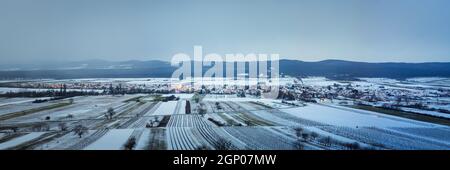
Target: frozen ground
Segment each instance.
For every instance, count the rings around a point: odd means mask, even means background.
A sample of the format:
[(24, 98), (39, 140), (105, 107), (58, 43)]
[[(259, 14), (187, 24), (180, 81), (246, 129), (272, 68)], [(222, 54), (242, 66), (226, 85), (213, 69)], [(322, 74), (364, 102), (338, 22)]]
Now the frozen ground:
[(49, 102), (43, 103), (32, 103), (32, 101), (26, 101), (22, 102), (18, 102), (13, 104), (9, 104), (0, 106), (0, 115), (3, 115), (11, 113), (18, 112), (31, 109), (52, 105), (53, 104)]
[(8, 149), (8, 148), (16, 146), (24, 143), (34, 139), (37, 138), (43, 134), (45, 133), (43, 132), (33, 132), (35, 133), (30, 133), (13, 139), (5, 142), (4, 143), (0, 143), (0, 149)]
[(131, 134), (133, 131), (133, 129), (113, 129), (115, 130), (111, 130), (105, 135), (90, 145), (85, 148), (85, 150), (118, 150), (122, 149), (128, 138)]
[[(72, 98), (74, 99), (74, 103), (63, 107), (53, 109), (45, 110), (35, 113), (14, 118), (6, 120), (8, 122), (21, 122), (40, 121), (44, 119), (48, 116), (52, 120), (60, 120), (66, 118), (70, 115), (76, 118), (80, 119), (87, 118), (91, 117), (95, 115), (101, 115), (108, 108), (115, 108), (124, 104), (123, 101), (137, 96), (139, 95), (126, 95), (124, 96), (93, 96), (85, 97), (87, 96), (76, 97)], [(3, 107), (6, 109), (0, 109), (0, 114), (3, 113), (8, 113), (21, 111), (34, 108), (38, 108), (44, 106), (52, 105), (53, 104), (64, 103), (64, 101), (54, 101), (50, 102), (40, 103), (35, 103), (27, 102), (14, 105), (8, 105)], [(3, 110), (7, 110), (9, 112), (1, 112)]]
[(17, 104), (31, 102), (35, 101), (37, 99), (49, 99), (47, 98), (0, 98), (0, 107), (3, 106)]
[(446, 118), (450, 119), (450, 114), (442, 113), (434, 111), (430, 111), (417, 109), (413, 108), (407, 108), (404, 107), (400, 108), (401, 110), (408, 111), (416, 113), (418, 113), (422, 114), (435, 116), (440, 117)]
[(175, 110), (178, 103), (178, 101), (169, 101), (167, 102), (162, 102), (162, 103), (158, 108), (152, 115), (169, 115), (177, 113), (175, 111)]
[(316, 104), (311, 103), (306, 106), (286, 109), (280, 109), (280, 110), (298, 117), (337, 126), (360, 127), (378, 127), (382, 128), (391, 127), (403, 127), (434, 126), (434, 125), (405, 119), (391, 116), (383, 115), (373, 112), (365, 111), (349, 108), (340, 107), (336, 106), (331, 106)]
[[(208, 149), (259, 149), (267, 150), (274, 149), (289, 150), (293, 149), (318, 150), (363, 149), (441, 149), (450, 150), (450, 128), (447, 126), (369, 111), (346, 107), (337, 103), (350, 101), (338, 95), (334, 100), (321, 98), (317, 103), (297, 101), (284, 101), (276, 99), (262, 99), (254, 96), (238, 97), (234, 95), (209, 94), (201, 98), (198, 103), (193, 100), (193, 94), (173, 93), (179, 101), (154, 101), (154, 95), (145, 94), (127, 95), (108, 95), (73, 97), (73, 103), (54, 108), (45, 109), (45, 107), (68, 102), (68, 100), (58, 100), (41, 103), (31, 103), (35, 99), (23, 98), (0, 98), (0, 115), (13, 114), (0, 120), (0, 149), (38, 149), (119, 150), (125, 149), (125, 145), (138, 150), (168, 149), (179, 150)], [(441, 93), (447, 79), (437, 78), (415, 78), (402, 81), (382, 78), (361, 78), (361, 81), (337, 81), (319, 77), (302, 78), (302, 85), (310, 86), (314, 89), (324, 90), (325, 95), (328, 86), (340, 85), (344, 89), (349, 86), (369, 96), (374, 93), (388, 101), (372, 102), (373, 106), (382, 106), (392, 100), (389, 95), (383, 95), (386, 91), (395, 95), (413, 94), (419, 96), (423, 96), (430, 108), (449, 108), (447, 97), (443, 97), (436, 101), (432, 96)], [(144, 79), (96, 79), (74, 80), (74, 82), (125, 83), (131, 85), (160, 85), (165, 87), (172, 80), (164, 79), (142, 78)], [(448, 118), (447, 114), (421, 110), (408, 110), (404, 110), (444, 117)], [(191, 103), (191, 114), (185, 114), (186, 101)], [(291, 78), (282, 80), (282, 85), (289, 85), (295, 81)], [(199, 114), (199, 109), (206, 110), (205, 115)], [(113, 110), (110, 117), (108, 111), (109, 107)], [(82, 135), (76, 132), (81, 127)], [(173, 91), (163, 95), (172, 95)]]

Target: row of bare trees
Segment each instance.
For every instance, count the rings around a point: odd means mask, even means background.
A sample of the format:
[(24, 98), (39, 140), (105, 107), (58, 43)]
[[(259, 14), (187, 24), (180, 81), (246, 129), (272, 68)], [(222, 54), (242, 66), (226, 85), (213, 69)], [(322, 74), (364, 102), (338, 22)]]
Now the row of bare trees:
[(294, 142), (294, 148), (299, 150), (303, 150), (306, 142), (309, 142), (316, 141), (320, 144), (327, 147), (331, 147), (333, 145), (339, 145), (352, 150), (362, 149), (362, 148), (358, 142), (346, 143), (348, 142), (341, 142), (333, 139), (329, 136), (321, 137), (318, 133), (314, 132), (309, 132), (300, 127), (298, 127), (294, 129), (298, 141)]

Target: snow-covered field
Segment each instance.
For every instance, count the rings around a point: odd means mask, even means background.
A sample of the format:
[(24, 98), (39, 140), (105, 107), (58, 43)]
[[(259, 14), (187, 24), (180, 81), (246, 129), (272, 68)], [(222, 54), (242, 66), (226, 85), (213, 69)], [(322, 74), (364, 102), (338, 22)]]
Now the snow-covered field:
[[(116, 108), (124, 104), (122, 101), (137, 96), (135, 95), (127, 95), (122, 97), (108, 96), (90, 96), (74, 97), (74, 103), (69, 105), (57, 108), (47, 110), (43, 110), (36, 113), (16, 117), (6, 120), (6, 122), (22, 122), (41, 121), (47, 117), (51, 120), (58, 120), (66, 118), (69, 116), (71, 116), (78, 119), (89, 118), (95, 115), (99, 115), (103, 112), (109, 107)], [(10, 105), (0, 107), (0, 114), (5, 113), (17, 112), (29, 109), (38, 108), (44, 106), (54, 105), (59, 103), (63, 103), (66, 101), (61, 101), (38, 103), (31, 103), (31, 101), (27, 101), (29, 102)], [(1, 112), (4, 110), (9, 112)]]
[(416, 127), (421, 126), (425, 127), (434, 126), (438, 125), (428, 124), (402, 118), (385, 115), (382, 115), (378, 113), (343, 107), (337, 106), (333, 106), (314, 104), (306, 104), (308, 106), (285, 109), (280, 109), (280, 110), (298, 117), (310, 120), (324, 123), (336, 126), (359, 127), (377, 127), (381, 128), (394, 127)]
[(450, 114), (442, 113), (434, 111), (430, 111), (417, 109), (413, 108), (408, 108), (402, 107), (404, 108), (400, 108), (401, 110), (417, 113), (428, 115), (432, 115), (433, 116), (446, 118), (450, 119)]
[[(80, 138), (73, 132), (61, 132), (62, 136), (55, 135), (55, 139), (38, 146), (26, 146), (36, 149), (74, 149), (97, 150), (111, 150), (124, 149), (132, 137), (136, 141), (132, 149), (169, 149), (184, 150), (205, 148), (210, 149), (218, 149), (225, 140), (229, 142), (229, 149), (297, 149), (297, 143), (296, 128), (302, 128), (304, 133), (319, 135), (303, 143), (302, 149), (346, 149), (346, 143), (358, 143), (359, 147), (382, 149), (450, 149), (450, 136), (447, 137), (430, 132), (443, 133), (450, 132), (450, 128), (440, 125), (415, 121), (403, 118), (339, 106), (309, 103), (304, 106), (288, 107), (277, 100), (264, 100), (257, 102), (253, 99), (239, 101), (225, 97), (220, 100), (205, 101), (215, 112), (202, 116), (195, 113), (189, 114), (175, 114), (182, 108), (179, 103), (185, 103), (185, 100), (177, 101), (160, 102), (152, 105), (146, 104), (135, 106), (122, 106), (126, 108), (136, 108), (128, 114), (142, 112), (150, 116), (170, 116), (165, 125), (161, 127), (147, 128), (143, 127), (135, 128), (116, 128), (129, 121), (138, 121), (145, 118), (119, 120), (113, 120), (102, 123), (102, 120), (95, 121), (98, 129), (104, 126), (113, 129), (105, 130), (99, 129), (90, 130)], [(6, 140), (0, 144), (0, 148), (6, 149), (21, 145), (25, 148), (27, 141), (38, 141), (43, 139), (44, 132), (33, 132), (28, 134), (6, 139), (8, 135), (2, 135)], [(82, 103), (91, 97), (81, 97), (75, 99), (75, 103)], [(214, 101), (223, 107), (222, 111), (215, 109)], [(331, 139), (332, 143), (326, 145), (323, 141), (327, 136)], [(409, 140), (416, 142), (410, 144), (400, 141)], [(389, 141), (383, 142), (383, 137), (390, 137)], [(133, 96), (120, 97), (122, 101)], [(92, 97), (92, 100), (96, 98), (105, 100), (105, 97)], [(426, 142), (431, 142), (427, 145), (421, 145)], [(103, 106), (111, 106), (103, 102)], [(394, 138), (391, 134), (399, 134)], [(77, 109), (69, 111), (72, 114)], [(41, 112), (49, 114), (46, 110)], [(96, 116), (103, 115), (91, 113)], [(280, 105), (284, 107), (273, 107)], [(56, 115), (61, 114), (54, 111)], [(80, 115), (89, 113), (75, 114)]]
[(17, 104), (31, 102), (35, 101), (37, 99), (42, 99), (40, 100), (47, 99), (48, 99), (48, 97), (44, 97), (42, 98), (0, 98), (0, 107), (3, 106)]
[(88, 150), (118, 150), (122, 149), (128, 138), (132, 133), (134, 129), (113, 129), (96, 141), (85, 148), (83, 149)]
[(2, 143), (0, 143), (0, 149), (7, 149), (24, 143), (34, 139), (37, 138), (43, 134), (45, 133), (43, 132), (36, 132), (34, 133), (30, 133), (13, 139)]
[[(316, 97), (314, 101), (287, 101), (279, 99), (265, 99), (250, 95), (239, 97), (234, 94), (205, 94), (196, 102), (193, 93), (164, 92), (164, 96), (174, 95), (179, 99), (165, 102), (157, 100), (154, 94), (112, 95), (86, 96), (72, 97), (74, 103), (69, 103), (69, 99), (55, 100), (39, 103), (32, 103), (36, 98), (0, 98), (0, 149), (45, 149), (104, 150), (121, 150), (126, 149), (147, 150), (159, 149), (168, 150), (223, 149), (240, 150), (244, 149), (265, 150), (277, 149), (284, 150), (300, 149), (311, 150), (371, 149), (441, 149), (450, 150), (450, 126), (411, 119), (348, 107), (359, 101), (339, 96), (328, 97), (329, 93), (335, 93), (347, 90), (351, 92), (356, 90), (362, 97), (375, 96), (373, 102), (363, 101), (369, 106), (380, 107), (386, 104), (400, 104), (409, 103), (411, 107), (397, 107), (402, 110), (423, 115), (430, 115), (450, 118), (447, 113), (438, 111), (449, 107), (449, 97), (445, 97), (445, 82), (449, 79), (439, 78), (416, 78), (404, 80), (398, 80), (382, 78), (360, 78), (361, 81), (341, 81), (331, 80), (321, 77), (301, 78), (300, 89), (305, 88), (307, 92), (314, 91), (325, 95)], [(100, 83), (119, 82), (131, 85), (161, 85), (163, 90), (171, 80), (165, 79), (144, 78), (140, 79), (80, 79), (73, 82), (96, 82)], [(414, 95), (409, 101), (394, 101), (393, 96)], [(428, 108), (420, 109), (411, 109), (414, 103), (422, 100)], [(294, 78), (285, 78), (281, 84), (289, 86), (294, 82)], [(191, 113), (186, 114), (186, 101), (190, 102)], [(442, 95), (437, 101), (434, 96)]]
[(178, 101), (169, 101), (167, 102), (163, 102), (153, 114), (154, 115), (167, 115), (176, 114), (175, 110), (177, 107)]

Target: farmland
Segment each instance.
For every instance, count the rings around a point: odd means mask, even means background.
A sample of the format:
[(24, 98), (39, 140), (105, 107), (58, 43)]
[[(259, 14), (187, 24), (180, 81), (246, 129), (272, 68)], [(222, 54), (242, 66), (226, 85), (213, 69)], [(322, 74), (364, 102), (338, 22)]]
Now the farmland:
[[(36, 103), (36, 98), (0, 98), (0, 149), (17, 150), (343, 150), (364, 149), (383, 150), (450, 149), (450, 127), (444, 124), (407, 118), (401, 115), (389, 114), (373, 110), (336, 104), (342, 100), (315, 102), (294, 101), (297, 103), (287, 102), (282, 99), (264, 99), (251, 96), (247, 97), (238, 97), (232, 94), (201, 94), (173, 93), (164, 95), (139, 93), (135, 94), (109, 94), (78, 96)], [(324, 82), (316, 79), (304, 80), (314, 86), (323, 86)], [(436, 107), (446, 107), (436, 103)]]

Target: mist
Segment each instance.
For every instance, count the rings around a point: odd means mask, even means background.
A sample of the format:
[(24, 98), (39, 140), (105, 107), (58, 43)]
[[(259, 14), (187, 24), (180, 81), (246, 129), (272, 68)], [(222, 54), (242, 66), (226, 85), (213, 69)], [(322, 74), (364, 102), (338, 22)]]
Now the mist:
[(296, 1), (287, 0), (279, 1), (264, 0), (260, 1), (215, 1), (137, 0), (133, 1), (117, 0), (42, 0), (38, 1), (28, 0), (1, 0), (0, 5), (0, 61), (4, 64), (32, 64), (100, 59), (110, 61), (145, 60), (160, 60), (169, 61), (175, 53), (192, 53), (195, 45), (203, 46), (205, 53), (278, 53), (282, 58), (309, 61), (318, 61), (328, 59), (375, 62), (445, 62), (450, 60), (450, 13), (448, 9), (450, 2), (445, 0), (383, 0), (371, 1), (349, 0), (336, 1), (332, 0)]

